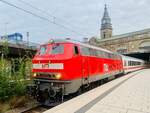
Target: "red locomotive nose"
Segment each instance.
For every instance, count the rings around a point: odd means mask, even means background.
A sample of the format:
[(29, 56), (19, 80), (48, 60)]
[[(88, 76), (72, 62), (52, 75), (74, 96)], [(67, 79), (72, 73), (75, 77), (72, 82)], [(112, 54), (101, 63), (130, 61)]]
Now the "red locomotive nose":
[(68, 64), (73, 56), (73, 51), (72, 44), (68, 43), (54, 43), (50, 44), (42, 45), (35, 56), (32, 61), (33, 65), (33, 70), (32, 68), (33, 73), (36, 73), (36, 76), (33, 76), (37, 78), (42, 78), (42, 77), (46, 78), (57, 79), (67, 79), (71, 76), (65, 76), (67, 72), (68, 73), (70, 66)]

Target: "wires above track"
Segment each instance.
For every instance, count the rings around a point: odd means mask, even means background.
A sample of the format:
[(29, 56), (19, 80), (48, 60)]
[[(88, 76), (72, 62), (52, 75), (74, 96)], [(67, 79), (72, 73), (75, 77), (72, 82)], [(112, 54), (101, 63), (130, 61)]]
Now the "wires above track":
[[(0, 2), (1, 2), (15, 8), (22, 11), (35, 17), (48, 22), (55, 25), (59, 27), (67, 30), (75, 34), (80, 35), (84, 37), (87, 36), (87, 35), (80, 33), (72, 29), (67, 27), (64, 25), (54, 21), (48, 18), (37, 14), (29, 10), (27, 10), (14, 4), (9, 2), (5, 0), (0, 0)], [(53, 19), (58, 18), (46, 12), (45, 11), (33, 6), (30, 4), (22, 0), (18, 0), (21, 2), (31, 7), (44, 13), (51, 17), (55, 18)]]

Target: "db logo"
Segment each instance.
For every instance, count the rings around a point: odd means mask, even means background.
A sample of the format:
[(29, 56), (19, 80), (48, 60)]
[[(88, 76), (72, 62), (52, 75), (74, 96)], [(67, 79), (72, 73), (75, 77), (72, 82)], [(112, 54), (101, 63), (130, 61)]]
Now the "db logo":
[(49, 65), (47, 64), (43, 64), (42, 67), (43, 69), (48, 68), (49, 68)]
[(108, 72), (108, 65), (106, 64), (104, 64), (104, 71), (107, 72)]

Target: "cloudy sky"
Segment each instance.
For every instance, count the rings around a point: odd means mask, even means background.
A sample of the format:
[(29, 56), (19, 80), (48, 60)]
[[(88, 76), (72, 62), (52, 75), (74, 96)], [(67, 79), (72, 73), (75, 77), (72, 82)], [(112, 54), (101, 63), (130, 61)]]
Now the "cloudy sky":
[(28, 14), (22, 11), (3, 3), (0, 1), (0, 35), (8, 34), (16, 32), (21, 32), (24, 36), (24, 40), (27, 40), (26, 36), (26, 32), (30, 32), (30, 41), (35, 42), (41, 43), (46, 42), (51, 38), (70, 38), (78, 40), (82, 40), (83, 37), (99, 36), (99, 31), (102, 17), (104, 9), (104, 4), (107, 3), (108, 7), (109, 14), (112, 20), (113, 30), (114, 28), (113, 34), (116, 35), (129, 32), (150, 28), (150, 0), (93, 0), (3, 0), (15, 5), (21, 8), (31, 12), (42, 18), (36, 17), (30, 14)]

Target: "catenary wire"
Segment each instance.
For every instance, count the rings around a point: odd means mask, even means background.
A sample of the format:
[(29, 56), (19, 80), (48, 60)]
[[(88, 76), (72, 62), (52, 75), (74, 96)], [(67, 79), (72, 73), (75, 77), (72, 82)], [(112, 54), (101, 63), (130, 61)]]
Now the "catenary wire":
[(26, 13), (30, 14), (35, 17), (39, 18), (48, 22), (56, 25), (60, 27), (70, 31), (76, 34), (84, 36), (86, 35), (80, 33), (68, 28), (65, 26), (61, 24), (59, 24), (55, 22), (54, 22), (51, 20), (45, 17), (39, 15), (30, 11), (17, 6), (17, 5), (11, 3), (4, 0), (0, 0), (0, 2), (2, 2), (8, 5), (16, 8)]

